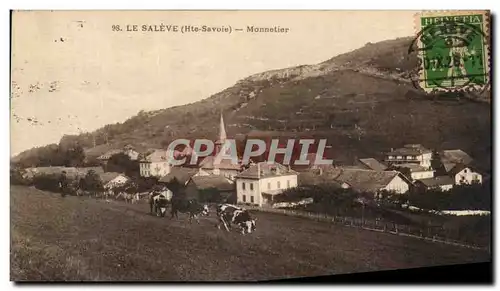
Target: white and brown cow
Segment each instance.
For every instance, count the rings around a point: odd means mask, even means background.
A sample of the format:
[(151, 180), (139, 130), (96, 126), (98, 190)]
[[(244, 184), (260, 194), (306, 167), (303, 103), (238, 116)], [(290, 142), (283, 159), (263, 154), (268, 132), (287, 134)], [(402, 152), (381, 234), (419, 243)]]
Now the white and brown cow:
[(230, 232), (231, 225), (234, 224), (238, 226), (241, 230), (242, 234), (255, 232), (256, 228), (256, 218), (252, 218), (250, 214), (247, 210), (232, 204), (221, 204), (217, 206), (217, 215), (219, 219), (219, 222), (217, 226), (220, 229), (221, 224), (223, 224), (226, 230)]

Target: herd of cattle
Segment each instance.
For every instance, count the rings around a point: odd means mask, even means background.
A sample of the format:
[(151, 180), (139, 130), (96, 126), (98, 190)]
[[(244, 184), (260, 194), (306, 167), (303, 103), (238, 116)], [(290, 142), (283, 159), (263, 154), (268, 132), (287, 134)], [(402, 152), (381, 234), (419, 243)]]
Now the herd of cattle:
[(140, 198), (141, 194), (137, 193), (136, 194), (132, 194), (124, 192), (118, 192), (116, 195), (115, 192), (111, 190), (101, 191), (103, 192), (95, 191), (85, 191), (81, 189), (77, 189), (77, 190), (71, 192), (67, 190), (65, 194), (70, 194), (74, 193), (74, 195), (79, 196), (85, 196), (97, 198), (102, 198), (108, 201), (109, 198), (115, 198), (113, 199), (118, 200), (122, 199), (128, 203), (134, 203), (140, 200)]
[[(198, 216), (208, 216), (210, 212), (208, 204), (201, 204), (195, 200), (192, 200), (180, 198), (174, 198), (168, 199), (164, 194), (152, 192), (149, 199), (150, 207), (150, 213), (155, 214), (158, 216), (164, 217), (167, 211), (168, 206), (171, 205), (171, 218), (177, 217), (178, 212), (189, 214), (189, 222), (191, 223), (193, 218), (199, 223)], [(222, 224), (228, 233), (234, 224), (239, 229), (242, 234), (251, 233), (256, 230), (256, 218), (252, 218), (249, 211), (238, 206), (230, 204), (220, 204), (216, 206), (216, 213), (218, 220), (217, 226), (220, 230)]]
[[(79, 189), (75, 191), (76, 196), (87, 196), (106, 199), (107, 202), (109, 198), (122, 199), (128, 203), (134, 203), (140, 200), (143, 195), (149, 195), (150, 213), (163, 217), (166, 215), (169, 205), (171, 209), (171, 218), (178, 217), (178, 212), (188, 214), (190, 224), (194, 218), (199, 223), (198, 216), (208, 216), (210, 212), (208, 204), (201, 204), (195, 200), (176, 197), (167, 197), (162, 191), (153, 191), (149, 193), (140, 193), (132, 194), (124, 192), (120, 192), (115, 195), (113, 191), (95, 192), (83, 191)], [(242, 234), (251, 233), (256, 230), (256, 218), (252, 218), (248, 210), (238, 206), (225, 203), (227, 204), (220, 204), (216, 206), (216, 213), (218, 221), (217, 227), (220, 229), (223, 225), (226, 231), (230, 231), (233, 225), (239, 228)]]

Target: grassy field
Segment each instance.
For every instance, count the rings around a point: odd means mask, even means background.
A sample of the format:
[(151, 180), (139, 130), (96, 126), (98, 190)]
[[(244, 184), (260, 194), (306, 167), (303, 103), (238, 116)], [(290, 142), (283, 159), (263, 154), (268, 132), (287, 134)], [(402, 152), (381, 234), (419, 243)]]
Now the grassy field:
[(386, 234), (350, 228), (298, 218), (264, 213), (255, 213), (257, 219), (257, 232), (249, 236), (242, 236), (236, 232), (228, 233), (216, 229), (214, 213), (195, 224), (189, 225), (186, 214), (180, 214), (178, 219), (160, 218), (149, 215), (149, 206), (145, 204), (131, 205), (116, 201), (108, 202), (91, 198), (66, 197), (21, 186), (12, 186), (11, 191), (11, 280), (92, 280), (201, 281), (212, 280), (218, 281), (239, 280), (248, 281), (335, 274), (490, 261), (489, 254), (483, 252)]

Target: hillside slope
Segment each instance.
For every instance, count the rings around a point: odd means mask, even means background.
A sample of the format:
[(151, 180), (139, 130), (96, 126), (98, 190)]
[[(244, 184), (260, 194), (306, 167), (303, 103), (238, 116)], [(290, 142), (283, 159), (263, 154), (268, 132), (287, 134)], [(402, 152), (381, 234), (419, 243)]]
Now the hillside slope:
[[(301, 66), (256, 74), (242, 80), (233, 86), (199, 102), (150, 112), (142, 112), (122, 123), (105, 126), (94, 133), (98, 146), (108, 142), (102, 149), (132, 144), (140, 148), (159, 147), (176, 138), (216, 138), (219, 113), (223, 112), (229, 137), (237, 134), (276, 135), (296, 137), (301, 136), (328, 138), (333, 148), (333, 158), (340, 163), (352, 163), (355, 158), (373, 156), (377, 157), (381, 151), (407, 143), (421, 143), (428, 147), (439, 149), (448, 148), (460, 148), (468, 152), (488, 169), (491, 150), (491, 124), (489, 92), (485, 92), (482, 96), (455, 95), (460, 98), (430, 98), (413, 87), (410, 76), (416, 65), (416, 56), (407, 52), (412, 38), (401, 38), (367, 45), (354, 51), (337, 56), (320, 64)], [(62, 137), (61, 145), (77, 141), (87, 147), (92, 147), (92, 134)], [(34, 153), (26, 152), (20, 155), (18, 159)]]
[(42, 191), (32, 188), (14, 186), (10, 197), (11, 213), (11, 280), (22, 281), (28, 280), (141, 281), (251, 281), (376, 271), (491, 261), (489, 254), (485, 252), (384, 233), (369, 231), (301, 218), (265, 213), (251, 212), (259, 220), (255, 234), (242, 236), (234, 230), (228, 233), (215, 227), (217, 218), (212, 214), (207, 217), (200, 218), (200, 223), (189, 224), (185, 214), (180, 214), (178, 219), (161, 218), (150, 215), (147, 203), (128, 204), (117, 201), (107, 203), (102, 200), (79, 197), (67, 197), (63, 199), (57, 194)]

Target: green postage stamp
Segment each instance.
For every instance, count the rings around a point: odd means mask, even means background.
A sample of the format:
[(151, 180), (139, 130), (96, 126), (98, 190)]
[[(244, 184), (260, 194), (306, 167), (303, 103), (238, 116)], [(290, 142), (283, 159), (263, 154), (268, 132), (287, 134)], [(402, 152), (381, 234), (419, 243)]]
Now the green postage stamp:
[(416, 39), (418, 55), (418, 84), (425, 92), (448, 91), (481, 91), (489, 87), (490, 75), (490, 52), (489, 11), (438, 11), (434, 12), (423, 12), (415, 15), (415, 26), (417, 30), (417, 35)]

